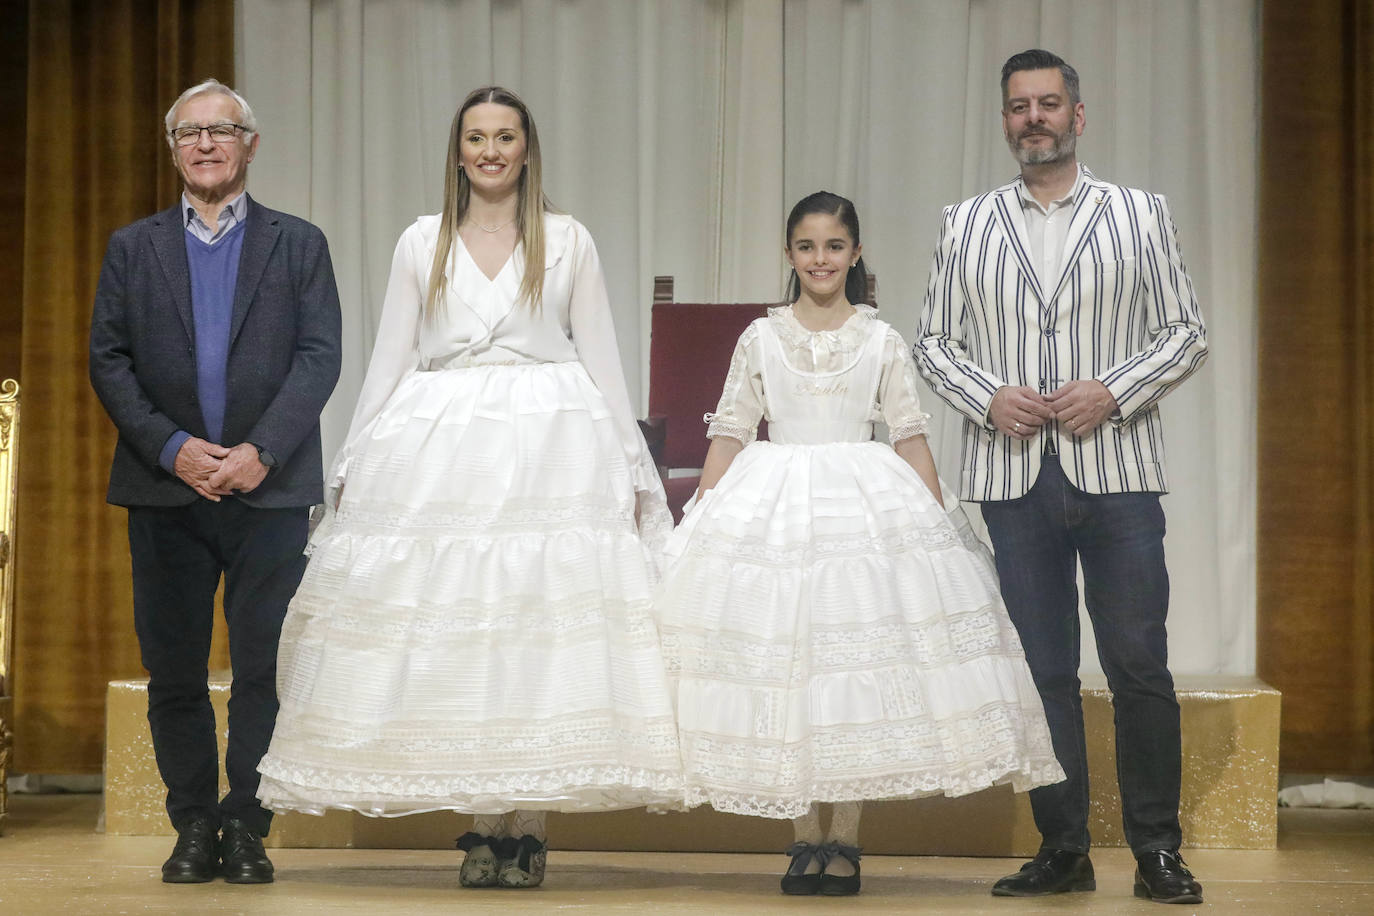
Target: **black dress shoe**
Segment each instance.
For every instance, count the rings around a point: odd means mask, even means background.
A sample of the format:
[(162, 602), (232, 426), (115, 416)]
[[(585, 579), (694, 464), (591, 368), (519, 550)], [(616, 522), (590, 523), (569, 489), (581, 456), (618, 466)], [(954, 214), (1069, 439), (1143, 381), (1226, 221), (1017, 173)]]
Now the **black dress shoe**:
[(228, 818), (224, 820), (221, 845), (222, 873), (229, 884), (262, 884), (274, 882), (274, 867), (265, 852), (260, 835), (249, 827), (242, 819)]
[(211, 820), (205, 816), (198, 816), (183, 825), (178, 834), (178, 838), (171, 855), (162, 866), (162, 880), (166, 883), (202, 883), (212, 881), (218, 870), (218, 842), (217, 831)]
[(1053, 849), (1042, 849), (1033, 860), (1023, 865), (1019, 872), (999, 879), (994, 885), (991, 892), (995, 896), (1012, 896), (1019, 897), (1040, 896), (1060, 893), (1095, 890), (1095, 879), (1092, 864), (1087, 854)]
[(1138, 857), (1134, 888), (1135, 896), (1163, 903), (1180, 904), (1196, 904), (1202, 902), (1202, 887), (1194, 878), (1177, 851), (1161, 850), (1146, 853)]

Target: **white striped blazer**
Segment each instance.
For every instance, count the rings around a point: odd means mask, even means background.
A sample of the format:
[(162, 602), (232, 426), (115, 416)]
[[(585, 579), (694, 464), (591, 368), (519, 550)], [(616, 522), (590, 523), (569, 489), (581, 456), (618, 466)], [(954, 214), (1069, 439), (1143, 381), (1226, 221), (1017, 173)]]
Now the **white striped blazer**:
[[(1078, 488), (1088, 493), (1167, 492), (1161, 422), (1156, 401), (1200, 366), (1207, 353), (1205, 328), (1163, 196), (1099, 181), (1082, 167), (1086, 190), (1074, 202), (1060, 275), (1051, 290), (1042, 289), (1031, 259), (1019, 197), (1020, 180), (945, 209), (913, 353), (922, 373), (935, 392), (964, 416), (960, 498), (972, 501), (1009, 500), (1024, 495), (1037, 477), (1047, 437), (1054, 437), (1065, 474)], [(1047, 394), (1070, 380), (1100, 379), (1116, 399), (1120, 414), (1080, 439), (1048, 422), (1038, 437), (1024, 442), (999, 433), (986, 421), (992, 398), (1001, 385), (1028, 386)]]

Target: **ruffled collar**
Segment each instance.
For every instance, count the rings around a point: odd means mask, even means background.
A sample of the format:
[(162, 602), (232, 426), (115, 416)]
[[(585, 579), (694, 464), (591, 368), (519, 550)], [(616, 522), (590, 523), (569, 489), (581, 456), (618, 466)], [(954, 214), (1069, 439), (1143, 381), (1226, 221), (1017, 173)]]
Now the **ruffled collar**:
[(855, 312), (838, 328), (830, 330), (812, 331), (803, 326), (794, 314), (792, 306), (788, 304), (769, 308), (768, 314), (773, 327), (784, 344), (796, 349), (821, 349), (831, 352), (848, 352), (863, 344), (870, 331), (869, 323), (878, 311), (870, 305), (854, 304)]
[(795, 370), (810, 373), (832, 373), (846, 370), (853, 365), (872, 332), (876, 308), (856, 303), (854, 313), (838, 328), (830, 330), (812, 331), (803, 326), (796, 317), (790, 304), (769, 308), (769, 325), (775, 333), (782, 347), (786, 361)]

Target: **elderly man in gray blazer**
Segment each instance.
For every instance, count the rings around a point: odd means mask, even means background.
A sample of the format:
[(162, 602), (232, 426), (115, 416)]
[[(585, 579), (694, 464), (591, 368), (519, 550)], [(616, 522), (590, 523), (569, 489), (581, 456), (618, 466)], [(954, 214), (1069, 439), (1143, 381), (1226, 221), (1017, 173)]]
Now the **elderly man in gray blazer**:
[(1087, 766), (1078, 671), (1080, 645), (1076, 567), (1082, 565), (1086, 606), (1114, 700), (1119, 783), (1126, 837), (1137, 860), (1135, 895), (1170, 903), (1200, 903), (1202, 889), (1179, 857), (1180, 713), (1167, 663), (1168, 579), (1163, 551), (1164, 519), (1158, 495), (1167, 490), (1158, 400), (1196, 370), (1207, 354), (1206, 332), (1163, 197), (1099, 180), (1076, 161), (1076, 140), (1086, 124), (1076, 71), (1053, 53), (1033, 49), (1010, 57), (1002, 71), (1004, 133), (1022, 172), (1013, 183), (946, 208), (915, 347), (916, 362), (933, 389), (965, 417), (960, 497), (979, 502), (993, 542), (1003, 595), (1043, 701), (1055, 750), (1068, 779), (1029, 793), (1043, 847), (1032, 862), (994, 885), (994, 895), (1028, 896), (1096, 888), (1089, 851)]
[[(316, 226), (258, 204), (245, 193), (247, 171), (260, 139), (248, 102), (228, 87), (211, 79), (184, 91), (165, 116), (166, 137), (185, 189), (177, 205), (117, 230), (109, 240), (93, 308), (89, 376), (118, 433), (106, 499), (127, 509), (134, 592), (134, 620), (149, 681), (149, 719), (158, 766), (167, 788), (167, 811), (179, 838), (161, 873), (167, 883), (206, 882), (221, 874), (232, 883), (268, 883), (274, 872), (261, 844), (271, 820), (256, 798), (258, 762), (268, 746), (276, 714), (276, 653), (282, 619), (303, 572), (309, 507), (323, 500), (319, 418), (340, 370), (340, 311), (326, 239)], [(218, 800), (218, 750), (206, 676), (216, 593), (221, 576), (233, 674), (225, 766), (230, 791)]]

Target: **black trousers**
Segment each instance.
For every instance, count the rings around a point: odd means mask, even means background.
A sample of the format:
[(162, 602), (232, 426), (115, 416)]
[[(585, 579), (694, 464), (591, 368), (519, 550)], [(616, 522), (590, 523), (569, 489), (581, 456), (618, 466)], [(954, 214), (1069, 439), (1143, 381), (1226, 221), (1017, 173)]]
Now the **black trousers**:
[[(304, 573), (308, 517), (307, 508), (257, 509), (229, 496), (218, 504), (202, 499), (183, 507), (130, 507), (129, 536), (132, 562), (135, 624), (144, 666), (149, 672), (149, 720), (158, 768), (168, 791), (166, 805), (171, 822), (179, 831), (194, 815), (208, 815), (216, 824), (224, 817), (236, 817), (266, 835), (271, 815), (256, 799), (259, 776), (256, 769), (269, 744), (278, 707), (275, 685), (278, 640), (286, 608)], [(233, 676), (228, 713), (228, 739), (225, 763), (229, 792), (218, 801), (218, 753), (215, 722), (207, 683), (215, 594), (222, 574), (225, 581), (225, 611)]]

